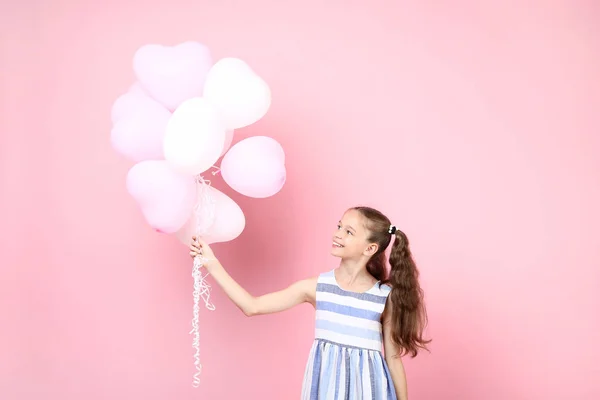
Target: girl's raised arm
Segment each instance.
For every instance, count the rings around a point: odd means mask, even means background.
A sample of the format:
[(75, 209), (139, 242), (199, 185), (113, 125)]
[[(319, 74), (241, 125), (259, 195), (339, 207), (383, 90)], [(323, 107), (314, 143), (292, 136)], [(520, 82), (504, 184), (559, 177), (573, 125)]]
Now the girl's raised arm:
[(190, 255), (193, 257), (199, 255), (207, 260), (204, 265), (213, 278), (238, 308), (248, 316), (253, 316), (280, 312), (291, 308), (302, 303), (309, 303), (315, 306), (316, 300), (316, 290), (317, 278), (315, 277), (298, 281), (294, 283), (282, 290), (255, 297), (249, 293), (231, 277), (216, 258), (213, 253), (208, 244), (199, 239), (193, 238)]

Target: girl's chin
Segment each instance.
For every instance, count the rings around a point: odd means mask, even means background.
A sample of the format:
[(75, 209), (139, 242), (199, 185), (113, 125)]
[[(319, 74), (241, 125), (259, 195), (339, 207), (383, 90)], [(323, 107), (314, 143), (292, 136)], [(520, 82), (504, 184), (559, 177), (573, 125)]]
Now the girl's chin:
[(343, 253), (343, 249), (336, 247), (335, 247), (331, 249), (331, 255), (338, 257), (342, 257)]

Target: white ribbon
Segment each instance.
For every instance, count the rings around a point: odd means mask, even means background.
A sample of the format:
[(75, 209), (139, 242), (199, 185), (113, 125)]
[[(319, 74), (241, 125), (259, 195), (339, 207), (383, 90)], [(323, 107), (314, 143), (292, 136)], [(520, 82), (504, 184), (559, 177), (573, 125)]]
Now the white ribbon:
[[(194, 288), (193, 295), (194, 303), (193, 310), (192, 329), (189, 334), (194, 334), (192, 345), (195, 350), (194, 357), (194, 365), (196, 369), (196, 373), (194, 374), (192, 386), (197, 388), (200, 384), (200, 377), (202, 370), (202, 366), (200, 362), (199, 335), (199, 323), (200, 297), (204, 301), (206, 309), (215, 310), (215, 306), (210, 301), (210, 286), (206, 280), (208, 273), (204, 274), (202, 272), (203, 264), (208, 260), (199, 256), (195, 256), (193, 262), (192, 276), (194, 281), (193, 288)], [(206, 180), (201, 176), (198, 176), (196, 181), (198, 198), (193, 214), (195, 219), (196, 227), (195, 232), (197, 236), (201, 236), (207, 233), (214, 222), (215, 216), (215, 201), (210, 191), (210, 181)]]

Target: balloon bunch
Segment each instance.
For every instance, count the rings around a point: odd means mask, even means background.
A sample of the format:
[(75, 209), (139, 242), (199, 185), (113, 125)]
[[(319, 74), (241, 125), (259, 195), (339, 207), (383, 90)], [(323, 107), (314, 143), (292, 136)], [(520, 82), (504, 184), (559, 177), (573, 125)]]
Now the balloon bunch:
[[(246, 196), (257, 198), (269, 197), (280, 191), (286, 181), (285, 154), (278, 141), (266, 136), (249, 137), (231, 146), (235, 130), (251, 125), (264, 117), (271, 105), (270, 87), (242, 60), (235, 58), (223, 58), (214, 63), (208, 47), (198, 42), (189, 41), (173, 46), (150, 44), (139, 47), (133, 58), (133, 66), (136, 82), (113, 103), (111, 114), (112, 121), (111, 144), (115, 150), (135, 163), (128, 172), (126, 180), (127, 190), (139, 206), (147, 223), (158, 232), (172, 234), (187, 246), (194, 235), (200, 236), (208, 243), (231, 241), (241, 234), (245, 226), (244, 212), (230, 197), (213, 187), (203, 174), (221, 173), (224, 181), (234, 190)], [(194, 287), (194, 316), (192, 321), (197, 372), (194, 377), (194, 386), (198, 386), (201, 369), (199, 358), (198, 321), (199, 301), (201, 296), (209, 310), (215, 309), (209, 300), (209, 287), (201, 270), (203, 259), (195, 258), (193, 267)], [(215, 165), (221, 159), (220, 168)]]

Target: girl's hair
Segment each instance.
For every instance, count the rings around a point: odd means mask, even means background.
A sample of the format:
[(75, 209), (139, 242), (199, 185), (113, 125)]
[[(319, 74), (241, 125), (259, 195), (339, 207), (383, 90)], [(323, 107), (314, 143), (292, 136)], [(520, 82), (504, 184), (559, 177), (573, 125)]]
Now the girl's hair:
[(391, 309), (386, 308), (385, 313), (391, 312), (391, 339), (400, 349), (399, 355), (410, 354), (415, 358), (420, 348), (427, 349), (426, 345), (432, 341), (423, 339), (423, 331), (427, 324), (427, 316), (424, 301), (424, 295), (418, 281), (419, 273), (410, 251), (408, 238), (401, 230), (395, 229), (395, 239), (391, 251), (389, 261), (391, 267), (389, 277), (386, 266), (385, 252), (391, 241), (392, 234), (390, 231), (392, 226), (390, 220), (378, 210), (368, 207), (359, 206), (352, 209), (361, 213), (367, 221), (366, 226), (370, 233), (369, 241), (378, 244), (378, 250), (370, 259), (367, 264), (367, 269), (369, 273), (383, 284), (389, 284), (392, 288), (390, 295)]

